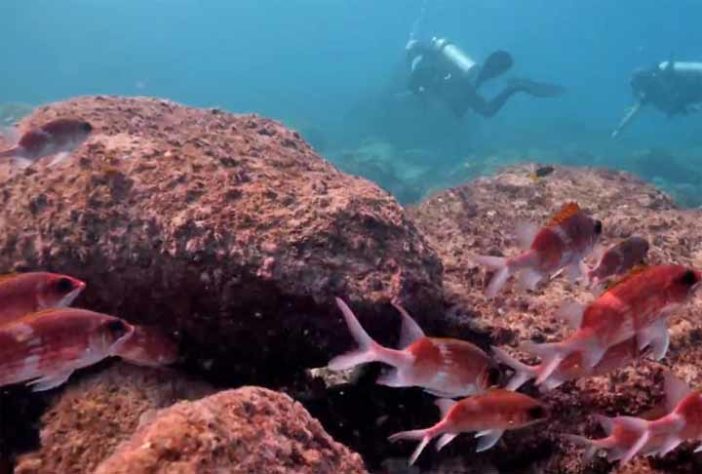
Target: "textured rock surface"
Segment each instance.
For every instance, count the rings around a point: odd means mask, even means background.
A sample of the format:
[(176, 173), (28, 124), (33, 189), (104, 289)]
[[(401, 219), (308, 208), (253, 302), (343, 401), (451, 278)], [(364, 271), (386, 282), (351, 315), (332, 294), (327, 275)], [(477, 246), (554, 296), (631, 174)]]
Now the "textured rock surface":
[(198, 362), (229, 384), (238, 373), (260, 380), (304, 367), (323, 364), (349, 340), (331, 296), (342, 295), (354, 302), (363, 320), (380, 337), (397, 329), (378, 316), (393, 313), (387, 301), (398, 296), (419, 318), (432, 319), (440, 300), (441, 265), (396, 201), (370, 182), (343, 174), (313, 152), (298, 135), (275, 122), (253, 116), (235, 116), (215, 110), (197, 110), (158, 100), (98, 97), (77, 99), (40, 108), (22, 123), (23, 129), (60, 116), (75, 116), (92, 122), (96, 133), (63, 164), (50, 169), (42, 162), (24, 171), (13, 171), (5, 165), (0, 182), (3, 204), (0, 213), (0, 269), (59, 269), (89, 282), (81, 303), (96, 310), (116, 314), (133, 321), (159, 324), (183, 338), (189, 362)]
[(207, 386), (178, 375), (170, 371), (140, 368), (123, 364), (118, 364), (72, 384), (63, 392), (58, 394), (41, 420), (40, 447), (37, 451), (20, 457), (14, 472), (18, 474), (43, 473), (63, 473), (68, 474), (89, 473), (114, 450), (115, 446), (130, 436), (138, 426), (141, 419), (146, 418), (157, 409), (166, 407), (180, 400), (199, 398), (214, 391)]
[[(435, 195), (412, 211), (416, 223), (443, 260), (445, 291), (453, 307), (447, 316), (458, 330), (466, 326), (488, 334), (495, 344), (514, 347), (521, 341), (557, 340), (569, 332), (553, 313), (564, 299), (572, 297), (585, 302), (594, 298), (590, 292), (559, 278), (533, 292), (520, 292), (512, 280), (494, 302), (488, 302), (483, 295), (487, 280), (486, 271), (471, 263), (470, 254), (512, 255), (518, 251), (512, 236), (514, 223), (521, 218), (541, 223), (566, 200), (575, 200), (604, 223), (603, 244), (608, 245), (632, 235), (641, 235), (651, 242), (649, 262), (677, 262), (702, 268), (702, 211), (677, 209), (670, 198), (648, 185), (624, 173), (580, 168), (557, 168), (553, 174), (535, 183), (528, 177), (530, 166), (521, 166), (508, 169), (494, 177), (481, 179)], [(610, 375), (570, 383), (543, 396), (555, 415), (548, 425), (525, 436), (513, 435), (505, 445), (485, 455), (501, 470), (513, 467), (505, 463), (506, 454), (521, 450), (523, 443), (544, 447), (543, 451), (534, 450), (533, 458), (540, 472), (610, 472), (612, 465), (600, 460), (585, 466), (581, 459), (582, 450), (569, 445), (557, 435), (562, 432), (583, 433), (590, 436), (602, 434), (592, 416), (596, 413), (637, 415), (658, 404), (662, 396), (662, 368), (669, 367), (695, 387), (702, 388), (702, 375), (699, 368), (702, 352), (699, 342), (702, 338), (702, 295), (670, 316), (671, 347), (667, 357), (660, 363), (644, 360)], [(661, 460), (639, 460), (617, 472), (701, 472), (702, 458), (691, 454), (691, 447), (686, 445)], [(464, 438), (453, 449), (460, 449), (471, 442)]]
[(143, 424), (131, 439), (121, 444), (112, 456), (106, 460), (95, 470), (95, 474), (145, 473), (202, 473), (209, 472), (317, 474), (329, 473), (350, 474), (366, 472), (360, 457), (332, 440), (315, 420), (297, 403), (285, 395), (256, 387), (245, 387), (240, 389), (225, 391), (194, 402), (182, 402), (156, 413), (151, 420)]

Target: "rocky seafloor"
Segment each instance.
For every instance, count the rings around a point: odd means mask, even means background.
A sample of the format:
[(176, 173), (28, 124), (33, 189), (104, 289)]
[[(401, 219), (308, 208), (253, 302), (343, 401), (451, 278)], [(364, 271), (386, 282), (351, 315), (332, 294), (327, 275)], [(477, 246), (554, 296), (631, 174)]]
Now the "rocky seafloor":
[(700, 387), (700, 297), (671, 317), (672, 347), (663, 362), (644, 360), (609, 375), (569, 383), (543, 396), (527, 385), (525, 391), (547, 402), (553, 417), (547, 423), (507, 434), (494, 449), (476, 455), (472, 436), (461, 436), (439, 453), (429, 448), (414, 467), (406, 466), (412, 443), (390, 444), (386, 437), (393, 432), (430, 425), (439, 418), (432, 397), (417, 389), (393, 389), (373, 384), (377, 367), (371, 366), (348, 377), (312, 370), (353, 345), (332, 297), (345, 298), (371, 334), (385, 344), (396, 343), (399, 318), (389, 301), (399, 300), (431, 335), (467, 339), (486, 349), (491, 344), (514, 347), (522, 340), (552, 340), (566, 333), (554, 311), (565, 297), (592, 298), (586, 290), (559, 278), (533, 292), (519, 292), (511, 285), (496, 301), (488, 302), (482, 294), (488, 276), (469, 259), (472, 253), (513, 254), (512, 225), (520, 218), (542, 221), (565, 201), (574, 200), (604, 222), (604, 244), (636, 234), (650, 239), (650, 262), (677, 262), (702, 267), (702, 212), (679, 209), (668, 195), (623, 172), (560, 167), (537, 182), (530, 178), (531, 165), (517, 166), (436, 194), (406, 210), (375, 184), (340, 172), (308, 146), (297, 133), (262, 117), (188, 108), (166, 101), (141, 98), (85, 97), (40, 108), (22, 122), (24, 129), (60, 116), (77, 116), (94, 124), (95, 134), (65, 162), (52, 168), (41, 162), (25, 170), (0, 165), (3, 205), (0, 209), (0, 268), (6, 271), (49, 270), (74, 275), (89, 284), (76, 305), (121, 316), (131, 322), (159, 326), (179, 342), (180, 361), (166, 369), (138, 368), (110, 360), (79, 373), (62, 388), (38, 395), (18, 386), (0, 391), (0, 472), (35, 473), (494, 473), (700, 472), (702, 459), (686, 444), (662, 459), (639, 459), (622, 469), (601, 459), (585, 464), (581, 449), (564, 442), (561, 432), (600, 436), (593, 414), (638, 414), (656, 405), (662, 397), (662, 370), (667, 366), (695, 387)]

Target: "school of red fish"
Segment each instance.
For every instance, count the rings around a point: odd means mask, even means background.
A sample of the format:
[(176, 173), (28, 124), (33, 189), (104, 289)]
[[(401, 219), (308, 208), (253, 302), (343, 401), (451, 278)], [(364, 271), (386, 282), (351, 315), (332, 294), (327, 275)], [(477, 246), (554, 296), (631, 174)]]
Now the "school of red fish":
[[(393, 303), (401, 318), (399, 349), (384, 347), (370, 337), (346, 303), (337, 297), (337, 304), (358, 348), (329, 361), (329, 369), (344, 370), (375, 361), (391, 367), (376, 382), (391, 387), (420, 387), (436, 397), (441, 419), (431, 427), (395, 433), (389, 441), (410, 440), (419, 442), (409, 461), (412, 465), (433, 438), (438, 451), (463, 432), (476, 432), (478, 452), (493, 448), (506, 430), (515, 430), (547, 420), (548, 408), (538, 400), (516, 391), (531, 379), (542, 391), (554, 389), (567, 381), (612, 372), (641, 357), (664, 358), (670, 344), (666, 316), (690, 299), (702, 280), (701, 271), (678, 264), (643, 265), (650, 244), (636, 235), (602, 251), (591, 269), (584, 262), (595, 251), (604, 226), (572, 202), (565, 204), (542, 228), (526, 223), (518, 226), (516, 235), (524, 251), (512, 257), (474, 256), (474, 261), (494, 272), (485, 294), (493, 299), (514, 275), (522, 290), (531, 290), (563, 274), (573, 282), (581, 280), (598, 293), (588, 305), (567, 301), (555, 312), (574, 330), (565, 340), (541, 344), (523, 343), (520, 349), (542, 359), (538, 365), (525, 364), (500, 347), (491, 347), (491, 354), (464, 340), (428, 337), (403, 307)], [(72, 276), (43, 272), (35, 272), (0, 276), (0, 387), (26, 383), (35, 391), (49, 390), (65, 383), (74, 372), (114, 356), (136, 365), (161, 366), (174, 363), (179, 353), (175, 341), (155, 328), (134, 325), (118, 317), (70, 307), (87, 285)], [(602, 450), (609, 460), (625, 463), (637, 455), (663, 456), (685, 441), (702, 441), (702, 393), (690, 390), (683, 382), (666, 373), (666, 412), (660, 416), (597, 418), (608, 436), (593, 440), (575, 434), (565, 435), (568, 440), (587, 448), (586, 459)], [(42, 157), (59, 154), (56, 163), (87, 140), (93, 129), (89, 123), (76, 119), (58, 119), (24, 133), (13, 147), (0, 152), (0, 158), (12, 158), (19, 166), (30, 166)], [(514, 373), (502, 388), (502, 365)]]
[(0, 276), (0, 387), (18, 384), (28, 385), (35, 391), (45, 391), (59, 386), (67, 381), (74, 371), (93, 365), (109, 357), (116, 356), (136, 365), (158, 366), (172, 364), (177, 358), (177, 344), (166, 335), (151, 327), (133, 325), (120, 318), (70, 306), (86, 287), (84, 282), (70, 276), (45, 272), (31, 272)]
[[(574, 282), (582, 280), (586, 287), (592, 287), (596, 295), (587, 305), (568, 300), (555, 312), (574, 330), (565, 340), (541, 344), (523, 343), (519, 349), (542, 359), (538, 365), (527, 365), (499, 347), (491, 347), (491, 354), (468, 342), (453, 339), (428, 337), (400, 305), (393, 303), (401, 317), (400, 349), (384, 347), (369, 336), (345, 302), (337, 298), (337, 303), (358, 349), (331, 359), (328, 368), (341, 370), (372, 362), (380, 362), (391, 367), (376, 382), (390, 387), (420, 387), (434, 396), (442, 418), (432, 427), (401, 432), (390, 436), (390, 441), (413, 440), (419, 442), (409, 461), (412, 465), (433, 438), (438, 438), (435, 449), (440, 450), (461, 433), (475, 432), (478, 453), (493, 447), (505, 431), (519, 429), (548, 419), (548, 408), (538, 400), (516, 391), (530, 379), (543, 391), (554, 389), (568, 381), (612, 372), (641, 357), (663, 358), (668, 350), (669, 336), (666, 320), (668, 315), (691, 298), (702, 280), (701, 271), (679, 264), (644, 265), (649, 246), (645, 239), (635, 236), (617, 243), (608, 249), (595, 252), (603, 227), (602, 222), (591, 217), (574, 202), (566, 203), (542, 228), (522, 223), (517, 230), (517, 237), (524, 250), (513, 257), (473, 256), (475, 262), (488, 268), (494, 274), (486, 289), (486, 296), (493, 299), (513, 276), (517, 276), (521, 290), (534, 290), (541, 281), (545, 284), (562, 273)], [(563, 435), (570, 441), (587, 448), (586, 460), (601, 450), (609, 460), (625, 463), (635, 456), (665, 455), (684, 441), (702, 440), (702, 393), (692, 391), (669, 372), (666, 376), (667, 403), (664, 417), (634, 417), (598, 418), (608, 437), (591, 440), (575, 434)], [(501, 365), (507, 367), (513, 374), (503, 387)], [(597, 263), (590, 269), (585, 263), (585, 258), (598, 253)]]

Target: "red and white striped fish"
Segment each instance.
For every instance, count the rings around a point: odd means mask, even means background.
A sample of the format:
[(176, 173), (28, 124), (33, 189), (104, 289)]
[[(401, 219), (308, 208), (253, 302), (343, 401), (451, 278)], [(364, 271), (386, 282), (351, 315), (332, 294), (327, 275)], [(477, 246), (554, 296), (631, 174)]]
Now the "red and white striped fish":
[(492, 389), (486, 392), (459, 401), (440, 399), (435, 402), (442, 412), (442, 420), (428, 428), (397, 433), (389, 437), (390, 442), (401, 440), (419, 440), (420, 442), (410, 458), (409, 465), (413, 464), (430, 441), (440, 435), (436, 447), (438, 451), (449, 443), (458, 435), (465, 432), (478, 432), (475, 436), (479, 439), (477, 453), (487, 450), (495, 445), (505, 431), (519, 429), (545, 420), (548, 416), (547, 410), (542, 403), (524, 394), (501, 389)]
[(25, 316), (4, 325), (0, 326), (0, 387), (14, 384), (27, 383), (32, 386), (34, 391), (44, 391), (65, 383), (74, 371), (94, 364), (117, 353), (120, 345), (131, 335), (134, 329), (131, 325), (116, 317), (77, 308), (60, 308), (47, 310)]
[(562, 342), (535, 345), (528, 343), (522, 346), (525, 350), (542, 358), (544, 367), (537, 378), (537, 384), (543, 383), (567, 357), (576, 352), (581, 353), (586, 367), (590, 369), (598, 364), (608, 349), (636, 336), (639, 351), (650, 345), (653, 357), (658, 361), (664, 357), (668, 349), (669, 337), (665, 318), (672, 310), (688, 300), (699, 285), (702, 276), (697, 270), (680, 265), (659, 265), (637, 268), (606, 291), (578, 314), (577, 308), (572, 307), (573, 326), (578, 327), (577, 331)]
[[(551, 390), (568, 381), (605, 374), (626, 366), (643, 353), (639, 351), (636, 338), (634, 337), (607, 349), (602, 358), (594, 367), (588, 368), (584, 362), (582, 352), (574, 352), (567, 356), (550, 375), (539, 384), (543, 391)], [(521, 362), (502, 349), (494, 346), (492, 349), (496, 359), (511, 368), (515, 373), (504, 388), (511, 390), (516, 390), (531, 379), (538, 379), (546, 367), (543, 363), (531, 366)]]
[(26, 273), (10, 274), (0, 276), (0, 324), (14, 320), (28, 314), (45, 309), (70, 306), (85, 287), (85, 283), (79, 280), (66, 275), (44, 272), (30, 272)]
[(480, 392), (498, 383), (501, 373), (489, 356), (477, 346), (465, 341), (446, 338), (428, 338), (405, 310), (397, 304), (394, 305), (402, 317), (400, 344), (403, 349), (399, 350), (381, 346), (366, 333), (351, 310), (340, 298), (335, 300), (341, 310), (349, 330), (359, 346), (356, 350), (336, 357), (329, 362), (328, 367), (333, 370), (345, 370), (364, 363), (381, 362), (394, 367), (391, 371), (381, 376), (376, 383), (393, 387), (421, 387), (431, 394), (449, 398), (458, 397)]
[[(653, 417), (649, 414), (643, 418), (633, 417), (600, 418), (609, 436), (596, 440), (591, 440), (575, 435), (568, 435), (568, 438), (577, 443), (588, 447), (587, 457), (591, 457), (598, 450), (605, 450), (610, 461), (619, 460), (623, 466), (636, 455), (651, 456), (655, 455), (664, 456), (685, 441), (702, 441), (702, 393), (691, 391), (687, 384), (670, 373), (665, 373), (665, 381), (666, 403), (664, 416)], [(701, 443), (694, 452), (702, 451)]]
[(475, 262), (497, 271), (486, 289), (486, 295), (491, 298), (497, 295), (512, 274), (518, 274), (523, 288), (534, 289), (541, 279), (564, 268), (571, 279), (576, 279), (587, 271), (582, 260), (590, 254), (602, 232), (602, 223), (590, 217), (576, 203), (572, 202), (564, 205), (551, 219), (546, 226), (537, 231), (536, 227), (528, 224), (520, 226), (517, 230), (517, 235), (521, 245), (529, 249), (517, 256), (509, 258), (490, 256), (473, 256)]
[(587, 275), (590, 283), (596, 285), (600, 282), (612, 276), (625, 273), (635, 266), (639, 264), (643, 263), (649, 248), (649, 244), (647, 240), (643, 238), (634, 236), (616, 244), (605, 251), (599, 260), (595, 268), (589, 271)]
[(115, 354), (127, 362), (137, 365), (151, 367), (158, 367), (172, 364), (177, 360), (178, 354), (178, 346), (174, 340), (156, 327), (142, 326), (135, 325), (132, 335), (125, 339), (118, 347)]

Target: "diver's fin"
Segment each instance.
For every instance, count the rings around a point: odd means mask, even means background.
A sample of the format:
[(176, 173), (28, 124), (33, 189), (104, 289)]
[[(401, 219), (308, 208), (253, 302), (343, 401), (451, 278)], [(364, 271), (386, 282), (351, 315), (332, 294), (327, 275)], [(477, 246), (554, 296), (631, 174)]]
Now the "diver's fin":
[(503, 74), (512, 67), (513, 63), (511, 55), (507, 51), (498, 50), (489, 55), (480, 69), (475, 85), (476, 89), (484, 82), (497, 77)]
[(564, 94), (565, 88), (560, 85), (542, 82), (537, 82), (532, 80), (521, 78), (514, 78), (509, 81), (511, 87), (515, 88), (535, 97), (546, 98), (558, 97)]

